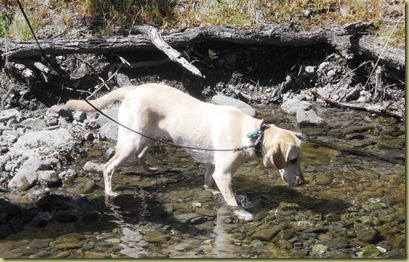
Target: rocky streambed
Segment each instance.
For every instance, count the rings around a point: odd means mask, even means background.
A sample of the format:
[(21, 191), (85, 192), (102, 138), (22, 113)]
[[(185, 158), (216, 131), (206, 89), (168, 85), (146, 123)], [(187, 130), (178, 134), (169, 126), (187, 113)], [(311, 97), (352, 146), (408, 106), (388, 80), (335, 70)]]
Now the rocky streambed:
[[(144, 173), (132, 159), (114, 175), (113, 186), (120, 194), (111, 205), (105, 205), (101, 175), (101, 167), (113, 150), (116, 127), (97, 115), (68, 111), (61, 105), (27, 114), (14, 109), (0, 111), (2, 133), (0, 137), (1, 158), (0, 233), (0, 254), (5, 258), (118, 258), (141, 257), (256, 258), (404, 258), (406, 254), (405, 171), (405, 124), (391, 117), (375, 116), (369, 113), (328, 107), (315, 102), (290, 113), (285, 107), (255, 108), (257, 116), (281, 127), (303, 132), (309, 139), (303, 145), (302, 169), (308, 184), (298, 188), (289, 188), (281, 178), (277, 171), (263, 166), (260, 160), (248, 163), (241, 167), (234, 178), (233, 185), (237, 197), (242, 205), (256, 217), (250, 222), (237, 220), (218, 194), (214, 195), (202, 189), (204, 169), (201, 165), (193, 162), (183, 150), (156, 145), (153, 149), (147, 161), (160, 169), (157, 173), (150, 175)], [(312, 122), (296, 120), (302, 113), (311, 111), (317, 118)], [(115, 116), (115, 108), (110, 111)]]

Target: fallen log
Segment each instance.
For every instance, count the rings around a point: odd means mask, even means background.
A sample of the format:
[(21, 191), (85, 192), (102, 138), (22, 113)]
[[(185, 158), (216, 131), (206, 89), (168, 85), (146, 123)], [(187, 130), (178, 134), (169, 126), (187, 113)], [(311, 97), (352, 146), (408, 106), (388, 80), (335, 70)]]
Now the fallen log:
[(322, 100), (329, 105), (341, 108), (348, 108), (358, 110), (368, 111), (368, 112), (380, 115), (385, 115), (394, 117), (403, 120), (405, 116), (403, 112), (397, 111), (393, 111), (390, 107), (392, 103), (392, 101), (387, 102), (382, 105), (378, 105), (374, 104), (357, 102), (356, 103), (348, 102), (339, 102), (335, 100), (328, 97), (324, 97), (315, 90), (313, 89), (309, 91), (312, 94), (317, 98), (321, 99)]
[[(176, 30), (165, 32), (162, 36), (163, 40), (173, 48), (183, 47), (204, 41), (216, 41), (240, 44), (290, 46), (305, 46), (319, 44), (327, 44), (333, 46), (343, 56), (348, 59), (356, 55), (364, 55), (374, 59), (379, 59), (379, 63), (383, 64), (400, 71), (405, 70), (405, 53), (402, 49), (391, 47), (384, 48), (384, 44), (380, 43), (375, 37), (367, 35), (366, 28), (371, 23), (355, 23), (341, 27), (333, 24), (325, 25), (318, 29), (310, 31), (295, 32), (290, 27), (273, 24), (268, 25), (262, 28), (246, 28), (240, 29), (223, 26), (210, 26), (190, 28), (182, 31)], [(102, 38), (80, 39), (68, 39), (60, 38), (39, 40), (39, 44), (47, 55), (58, 55), (78, 53), (100, 53), (127, 52), (149, 50), (153, 50), (157, 48), (146, 34), (141, 33), (147, 28), (139, 26), (132, 29), (130, 35), (125, 37), (115, 36)], [(35, 41), (12, 41), (0, 37), (0, 54), (5, 59), (25, 58), (42, 55)]]

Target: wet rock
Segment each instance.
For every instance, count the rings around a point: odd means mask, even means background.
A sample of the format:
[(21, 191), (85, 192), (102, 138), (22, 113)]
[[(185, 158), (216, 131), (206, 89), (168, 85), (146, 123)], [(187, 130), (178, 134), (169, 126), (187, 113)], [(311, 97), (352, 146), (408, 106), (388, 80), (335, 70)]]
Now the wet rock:
[(258, 239), (264, 241), (268, 241), (270, 240), (278, 234), (283, 228), (279, 225), (274, 225), (274, 226), (270, 228), (266, 228), (258, 229), (257, 230), (252, 236), (253, 239)]
[(41, 249), (42, 248), (47, 248), (52, 240), (52, 238), (46, 238), (44, 239), (34, 239), (31, 241), (30, 242), (28, 246), (31, 248)]
[(76, 221), (77, 221), (78, 218), (74, 215), (71, 214), (67, 212), (59, 212), (55, 215), (55, 219), (57, 222), (64, 223), (72, 223)]
[(98, 222), (100, 221), (102, 217), (101, 213), (100, 213), (96, 211), (90, 211), (81, 216), (79, 220), (85, 224), (89, 224), (91, 223)]
[(42, 210), (51, 211), (59, 211), (66, 210), (70, 208), (69, 201), (69, 199), (63, 196), (59, 195), (52, 194), (43, 197), (35, 202), (35, 205), (42, 209)]
[(338, 237), (331, 239), (327, 242), (326, 243), (329, 248), (334, 249), (343, 249), (348, 247), (349, 245), (349, 244), (348, 240), (344, 237)]
[(405, 249), (401, 250), (393, 250), (389, 252), (386, 252), (386, 253), (379, 256), (377, 257), (379, 258), (383, 258), (383, 259), (387, 258), (394, 259), (405, 259), (407, 257), (406, 254)]
[(201, 224), (207, 221), (208, 220), (207, 218), (202, 216), (195, 213), (183, 213), (181, 214), (173, 214), (174, 217), (182, 223), (186, 223), (194, 225), (197, 224)]
[(332, 183), (333, 179), (333, 175), (331, 173), (325, 172), (317, 172), (313, 175), (312, 180), (318, 185), (328, 185)]
[(256, 240), (253, 240), (250, 244), (251, 247), (256, 248), (260, 248), (264, 247), (264, 245), (262, 241), (258, 239), (254, 239)]
[(358, 257), (363, 258), (374, 258), (378, 257), (381, 253), (377, 248), (375, 245), (365, 245), (361, 252), (358, 252)]
[(44, 227), (50, 222), (54, 220), (54, 216), (49, 212), (48, 211), (44, 212), (38, 212), (36, 216), (36, 218), (35, 216), (32, 222), (32, 225), (36, 227)]
[(354, 229), (356, 233), (358, 238), (363, 241), (369, 243), (376, 243), (378, 239), (379, 234), (375, 229), (370, 226), (359, 223), (355, 223), (354, 225)]
[(144, 237), (144, 239), (146, 242), (155, 243), (162, 243), (167, 241), (167, 238), (166, 234), (160, 231), (150, 231), (152, 232), (148, 232)]
[(244, 113), (253, 117), (256, 115), (256, 112), (251, 106), (244, 102), (233, 98), (221, 95), (217, 95), (213, 97), (212, 96), (211, 103), (218, 105), (227, 105), (235, 107), (239, 109)]
[(329, 258), (344, 259), (352, 258), (351, 257), (351, 255), (346, 252), (347, 251), (339, 250), (332, 250), (327, 254), (329, 254)]
[(84, 196), (78, 195), (79, 196), (75, 196), (74, 199), (75, 201), (80, 207), (85, 208), (89, 207), (89, 202), (88, 198)]
[(176, 251), (181, 251), (190, 250), (199, 247), (201, 243), (201, 241), (194, 239), (188, 239), (190, 240), (186, 240), (181, 243), (178, 244), (174, 247)]
[(312, 257), (317, 258), (323, 258), (327, 252), (328, 251), (328, 247), (326, 245), (322, 244), (317, 244), (313, 246), (312, 245), (311, 255)]
[(302, 257), (307, 256), (309, 252), (308, 248), (304, 248), (297, 247), (290, 249), (290, 251), (294, 256), (298, 257)]
[[(82, 244), (79, 242), (65, 242), (61, 243), (55, 244), (54, 248), (55, 250), (59, 250), (76, 249), (81, 248)], [(70, 255), (69, 251), (68, 254), (66, 254), (62, 255), (61, 253), (57, 254), (59, 258), (61, 258), (66, 257)]]

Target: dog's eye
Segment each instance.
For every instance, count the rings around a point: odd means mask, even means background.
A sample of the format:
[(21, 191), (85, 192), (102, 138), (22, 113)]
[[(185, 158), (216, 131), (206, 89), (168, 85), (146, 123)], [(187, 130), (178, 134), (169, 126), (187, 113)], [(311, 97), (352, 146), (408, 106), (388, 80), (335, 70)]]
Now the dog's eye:
[(291, 159), (290, 162), (292, 164), (296, 164), (298, 160), (298, 157)]

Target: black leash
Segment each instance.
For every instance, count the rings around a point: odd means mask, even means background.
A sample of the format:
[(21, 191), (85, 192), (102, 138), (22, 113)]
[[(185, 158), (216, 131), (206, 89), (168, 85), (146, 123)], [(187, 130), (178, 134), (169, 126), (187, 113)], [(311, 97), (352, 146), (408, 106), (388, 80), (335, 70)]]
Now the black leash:
[[(264, 123), (264, 119), (260, 125), (260, 129), (255, 131), (251, 132), (251, 136), (248, 135), (249, 138), (256, 139), (256, 141), (254, 144), (233, 149), (212, 149), (202, 148), (190, 146), (185, 146), (177, 145), (173, 143), (166, 141), (161, 140), (163, 139), (157, 139), (136, 131), (120, 123), (114, 119), (110, 117), (99, 109), (94, 106), (91, 102), (84, 98), (83, 100), (93, 108), (99, 113), (105, 117), (118, 125), (131, 131), (141, 136), (154, 141), (173, 147), (188, 149), (192, 150), (209, 151), (223, 151), (227, 152), (229, 151), (233, 152), (244, 151), (248, 149), (253, 147), (257, 150), (260, 150), (260, 146), (264, 131), (268, 126)], [(60, 73), (61, 69), (54, 65), (46, 55), (39, 42), (36, 36), (29, 20), (20, 1), (21, 0), (17, 0), (18, 5), (24, 17), (35, 40), (38, 47), (39, 47), (41, 54), (48, 63), (65, 81), (67, 77)]]

